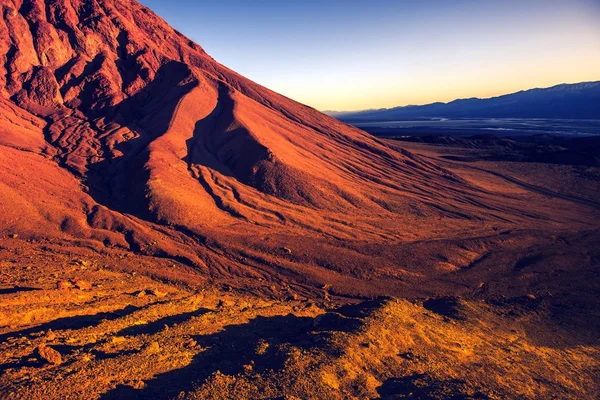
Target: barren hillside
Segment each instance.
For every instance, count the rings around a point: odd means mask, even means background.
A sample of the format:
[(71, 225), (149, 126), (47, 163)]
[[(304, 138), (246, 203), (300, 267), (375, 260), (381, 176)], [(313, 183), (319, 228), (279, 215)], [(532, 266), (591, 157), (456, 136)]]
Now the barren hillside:
[[(530, 191), (494, 187), (456, 173), (428, 158), (390, 144), (253, 83), (216, 62), (198, 46), (134, 0), (0, 0), (0, 249), (1, 255), (0, 334), (4, 339), (0, 383), (3, 394), (17, 398), (97, 398), (103, 394), (131, 398), (132, 394), (115, 392), (117, 385), (145, 388), (144, 382), (165, 373), (175, 389), (162, 391), (160, 379), (139, 396), (207, 398), (232, 383), (216, 373), (239, 374), (238, 368), (206, 368), (192, 380), (189, 369), (170, 379), (169, 372), (219, 358), (219, 340), (226, 360), (237, 363), (240, 333), (253, 346), (272, 339), (268, 331), (283, 329), (274, 340), (284, 350), (268, 356), (260, 382), (243, 383), (238, 398), (277, 398), (294, 394), (276, 386), (307, 366), (318, 364), (294, 396), (322, 398), (399, 395), (416, 383), (406, 381), (400, 389), (378, 389), (386, 379), (397, 379), (407, 358), (394, 355), (385, 367), (368, 366), (371, 357), (385, 364), (388, 351), (414, 354), (404, 343), (395, 350), (363, 347), (364, 335), (375, 337), (390, 332), (389, 314), (414, 315), (404, 322), (436, 366), (446, 361), (435, 357), (447, 335), (489, 347), (489, 336), (511, 341), (510, 322), (499, 320), (498, 331), (486, 324), (494, 318), (493, 306), (460, 302), (479, 322), (458, 323), (436, 340), (423, 327), (433, 324), (434, 333), (444, 322), (421, 306), (429, 297), (454, 296), (490, 301), (499, 297), (545, 299), (550, 291), (555, 300), (542, 300), (539, 313), (552, 315), (557, 300), (572, 308), (572, 288), (590, 281), (598, 262), (598, 208)], [(337, 313), (354, 328), (334, 334), (326, 346), (310, 330), (329, 331), (316, 318), (330, 309), (383, 295), (418, 301), (390, 300), (377, 305), (377, 312), (356, 316)], [(56, 346), (68, 361), (55, 368), (26, 363), (39, 341)], [(506, 393), (523, 378), (516, 371), (513, 384), (482, 381), (468, 390), (456, 382), (448, 386), (458, 393)], [(540, 368), (558, 354), (524, 340), (520, 351)], [(436, 387), (450, 378), (432, 366), (413, 369), (435, 394)], [(568, 354), (586, 368), (598, 368), (596, 343)], [(587, 378), (575, 378), (559, 393), (589, 393)], [(148, 291), (157, 286), (170, 295), (157, 302)], [(156, 368), (152, 355), (174, 352), (172, 361), (162, 360)], [(556, 271), (575, 271), (579, 274), (552, 280)], [(65, 379), (49, 392), (45, 380)], [(195, 335), (208, 335), (207, 341), (183, 342)], [(534, 322), (525, 319), (517, 332), (526, 332)], [(555, 370), (539, 379), (559, 379)], [(227, 292), (232, 304), (216, 301)], [(363, 376), (361, 365), (377, 370)], [(230, 324), (250, 324), (250, 332)], [(500, 377), (501, 361), (493, 369)], [(72, 392), (77, 382), (89, 382)], [(212, 310), (204, 317), (200, 307)], [(585, 296), (596, 293), (594, 284)], [(84, 353), (94, 357), (82, 362)]]

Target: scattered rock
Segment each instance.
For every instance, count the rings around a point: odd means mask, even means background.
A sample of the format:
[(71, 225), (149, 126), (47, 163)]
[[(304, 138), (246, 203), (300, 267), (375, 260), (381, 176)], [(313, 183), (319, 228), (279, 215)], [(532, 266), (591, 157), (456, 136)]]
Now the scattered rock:
[(167, 294), (168, 293), (159, 289), (151, 289), (146, 291), (148, 294), (161, 298), (165, 297)]
[(325, 284), (322, 286), (323, 294), (323, 299), (326, 301), (330, 301), (331, 299), (329, 291), (331, 289), (331, 285), (327, 284)]
[(252, 372), (254, 368), (254, 363), (252, 360), (250, 363), (243, 366), (244, 372), (248, 374)]
[(10, 234), (9, 233), (8, 237), (14, 239), (18, 238), (19, 236), (18, 234), (14, 233)]
[(255, 351), (255, 353), (258, 355), (264, 355), (269, 347), (269, 343), (266, 341), (262, 339), (257, 343), (257, 345)]
[(45, 340), (50, 341), (52, 341), (56, 339), (56, 335), (50, 328), (45, 335)]
[(125, 383), (125, 385), (137, 390), (141, 390), (145, 388), (146, 386), (145, 382), (141, 380), (133, 380)]
[[(92, 265), (91, 261), (82, 259), (75, 259), (77, 260), (73, 260), (72, 263), (78, 265), (82, 267), (88, 267)], [(84, 269), (86, 268), (81, 268)]]
[(57, 283), (57, 289), (62, 290), (68, 289), (72, 287), (73, 286), (70, 282), (66, 281), (60, 281), (58, 282)]
[(54, 365), (58, 365), (62, 363), (62, 357), (60, 353), (56, 350), (52, 348), (42, 344), (42, 345), (38, 346), (36, 350), (36, 356), (40, 361), (49, 363)]
[(80, 290), (90, 290), (92, 287), (91, 283), (88, 282), (84, 280), (76, 280), (74, 283), (75, 287)]
[(157, 343), (159, 342), (153, 342), (149, 344), (143, 349), (144, 353), (150, 355), (159, 353), (161, 350), (160, 345)]
[(407, 351), (400, 354), (398, 355), (402, 358), (409, 361), (417, 361), (421, 359), (421, 357), (416, 355), (411, 351)]

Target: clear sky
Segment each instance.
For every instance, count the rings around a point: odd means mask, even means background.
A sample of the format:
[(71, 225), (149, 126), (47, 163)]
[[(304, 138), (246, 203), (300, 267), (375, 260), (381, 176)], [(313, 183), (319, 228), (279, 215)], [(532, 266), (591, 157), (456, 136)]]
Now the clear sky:
[(560, 83), (600, 80), (600, 0), (211, 0), (140, 0), (173, 26), (201, 45), (216, 60), (245, 76), (275, 91), (321, 110), (351, 110), (426, 103), (468, 97), (487, 97), (534, 87), (545, 87)]

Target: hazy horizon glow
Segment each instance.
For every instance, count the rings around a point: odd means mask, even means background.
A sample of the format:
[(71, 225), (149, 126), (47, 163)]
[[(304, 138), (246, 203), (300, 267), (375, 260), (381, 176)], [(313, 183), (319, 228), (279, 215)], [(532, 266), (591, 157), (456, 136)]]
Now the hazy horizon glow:
[(321, 110), (354, 110), (436, 102), (468, 97), (489, 97), (535, 87), (548, 87), (556, 84), (600, 80), (600, 0), (491, 0), (487, 1), (467, 0), (423, 0), (418, 2), (386, 0), (309, 0), (293, 1), (259, 0), (255, 1), (231, 0), (208, 1), (198, 0), (140, 0), (177, 29), (198, 43), (219, 62), (254, 81), (291, 98)]

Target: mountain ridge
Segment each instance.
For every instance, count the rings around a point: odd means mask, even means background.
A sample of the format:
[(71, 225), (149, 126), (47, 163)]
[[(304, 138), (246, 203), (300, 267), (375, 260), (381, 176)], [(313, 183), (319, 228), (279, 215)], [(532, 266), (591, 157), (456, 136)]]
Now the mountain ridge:
[[(487, 98), (480, 98), (476, 97), (455, 99), (449, 102), (436, 102), (423, 105), (409, 105), (386, 108), (352, 111), (325, 111), (325, 113), (345, 121), (374, 120), (390, 121), (394, 119), (409, 118), (447, 117), (464, 118), (474, 117), (487, 118), (499, 117), (542, 118), (555, 118), (596, 119), (600, 118), (600, 114), (597, 110), (600, 104), (600, 81), (591, 81), (572, 84), (559, 84), (545, 88), (534, 88)], [(568, 98), (552, 97), (560, 94), (572, 97)], [(533, 99), (535, 95), (547, 96)], [(583, 105), (584, 110), (578, 110)], [(530, 107), (523, 110), (522, 107)]]

